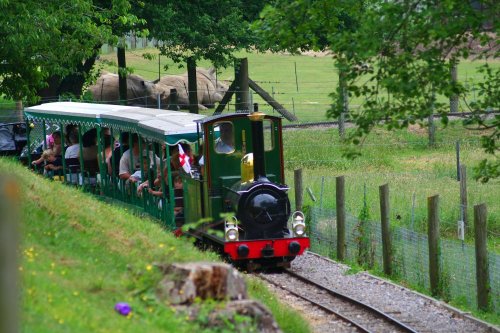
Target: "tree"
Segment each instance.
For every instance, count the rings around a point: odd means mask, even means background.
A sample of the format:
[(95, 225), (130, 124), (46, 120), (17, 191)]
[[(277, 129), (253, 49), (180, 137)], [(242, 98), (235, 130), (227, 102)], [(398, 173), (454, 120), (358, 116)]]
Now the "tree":
[[(24, 1), (14, 1), (2, 0), (0, 6), (3, 14), (0, 18), (0, 34), (3, 43), (0, 53), (1, 64), (0, 69), (0, 93), (14, 99), (19, 99), (26, 97), (30, 100), (34, 100), (37, 89), (43, 88), (45, 80), (52, 74), (63, 75), (69, 74), (68, 68), (78, 60), (87, 58), (91, 52), (94, 45), (93, 40), (102, 36), (105, 32), (97, 30), (88, 17), (80, 15), (74, 15), (69, 12), (89, 12), (93, 9), (88, 1), (77, 1), (64, 5), (52, 2), (42, 2), (30, 0)], [(77, 40), (72, 35), (80, 36)]]
[[(461, 59), (498, 57), (497, 23), (494, 18), (498, 17), (500, 5), (495, 1), (467, 2), (456, 0), (408, 0), (391, 2), (377, 2), (368, 7), (364, 15), (363, 24), (347, 39), (338, 40), (340, 43), (350, 48), (355, 56), (348, 60), (351, 64), (348, 75), (348, 87), (350, 95), (359, 96), (364, 100), (360, 112), (351, 115), (356, 127), (350, 138), (352, 142), (357, 143), (376, 125), (383, 124), (389, 129), (406, 127), (429, 117), (434, 112), (440, 114), (443, 123), (447, 125), (449, 105), (438, 101), (437, 96), (441, 95), (449, 98), (454, 95), (458, 95), (467, 103), (467, 89), (463, 84), (449, 79), (451, 68)], [(493, 155), (493, 161), (483, 161), (476, 171), (476, 178), (485, 181), (498, 176), (498, 153), (499, 124), (498, 117), (493, 123), (485, 121), (484, 114), (489, 108), (498, 109), (500, 105), (499, 76), (500, 72), (492, 70), (486, 63), (482, 71), (486, 74), (484, 80), (480, 85), (479, 100), (469, 105), (474, 115), (463, 123), (466, 127), (474, 124), (480, 128), (494, 128), (493, 133), (484, 136), (482, 141), (484, 149)], [(331, 108), (330, 116), (338, 116), (338, 110)], [(354, 64), (365, 64), (360, 67)]]
[[(347, 139), (357, 145), (377, 125), (382, 124), (389, 129), (402, 128), (427, 118), (434, 112), (441, 114), (443, 122), (447, 123), (447, 105), (438, 102), (436, 96), (441, 95), (448, 97), (457, 95), (465, 100), (468, 92), (464, 85), (449, 79), (450, 68), (461, 59), (498, 57), (498, 20), (500, 4), (495, 0), (478, 1), (440, 0), (364, 1), (352, 6), (351, 2), (319, 0), (312, 2), (306, 0), (294, 1), (277, 0), (273, 7), (268, 7), (263, 11), (262, 20), (256, 27), (261, 36), (275, 45), (274, 50), (329, 47), (333, 52), (344, 71), (345, 84), (350, 96), (362, 97), (363, 101), (359, 111), (350, 113), (350, 117), (356, 127)], [(483, 71), (486, 77), (480, 86), (479, 99), (475, 104), (469, 104), (474, 115), (463, 124), (470, 126), (494, 128), (493, 133), (483, 137), (483, 145), (488, 153), (494, 154), (493, 161), (483, 161), (477, 171), (477, 178), (485, 181), (498, 176), (498, 155), (499, 122), (498, 117), (492, 122), (485, 121), (483, 115), (487, 108), (498, 109), (500, 95), (498, 82), (500, 73), (485, 65)], [(337, 118), (343, 113), (338, 101), (343, 100), (339, 89), (331, 94), (334, 103), (327, 115)], [(342, 18), (346, 16), (356, 25), (353, 29), (343, 29)], [(350, 149), (349, 155), (359, 153), (354, 149)], [(474, 52), (471, 45), (481, 45)]]
[(29, 102), (36, 102), (39, 96), (52, 97), (65, 93), (70, 93), (79, 96), (88, 74), (93, 67), (103, 43), (116, 43), (118, 37), (113, 32), (115, 24), (132, 26), (137, 22), (137, 18), (129, 13), (131, 6), (128, 0), (101, 1), (79, 0), (68, 2), (59, 2), (55, 1), (43, 2), (31, 0), (22, 1), (0, 0), (0, 8), (4, 14), (0, 18), (0, 33), (3, 43), (0, 53), (0, 93), (14, 99), (26, 98)]
[[(228, 0), (184, 1), (180, 0), (176, 1), (146, 0), (140, 15), (147, 21), (147, 27), (151, 37), (155, 38), (161, 42), (158, 47), (162, 55), (167, 56), (177, 63), (185, 63), (189, 57), (196, 61), (203, 58), (210, 60), (216, 66), (226, 66), (234, 59), (233, 54), (235, 50), (248, 48), (256, 42), (249, 28), (249, 22), (245, 20), (243, 14), (244, 2)], [(259, 7), (259, 2), (250, 1), (251, 10), (247, 12), (248, 17), (252, 19)], [(261, 1), (263, 5), (267, 1)]]
[(328, 49), (333, 51), (339, 76), (339, 84), (336, 95), (335, 106), (339, 112), (339, 134), (344, 138), (344, 130), (343, 121), (348, 109), (347, 80), (346, 76), (349, 64), (347, 60), (352, 57), (352, 51), (348, 44), (336, 43), (340, 39), (349, 40), (351, 35), (357, 28), (364, 12), (366, 4), (364, 1), (322, 0), (312, 2), (307, 0), (292, 1), (278, 0), (271, 6), (267, 6), (261, 14), (261, 19), (253, 23), (253, 28), (261, 39), (260, 44), (261, 48), (265, 50), (281, 51), (285, 50), (292, 53), (310, 50), (323, 50)]

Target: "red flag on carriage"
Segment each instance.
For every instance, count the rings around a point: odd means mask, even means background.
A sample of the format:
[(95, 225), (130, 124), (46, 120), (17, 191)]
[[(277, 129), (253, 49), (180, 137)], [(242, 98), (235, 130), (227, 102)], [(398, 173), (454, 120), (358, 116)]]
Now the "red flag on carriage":
[(191, 174), (190, 156), (186, 154), (185, 153), (181, 145), (179, 144), (178, 144), (180, 164), (184, 170), (187, 174)]

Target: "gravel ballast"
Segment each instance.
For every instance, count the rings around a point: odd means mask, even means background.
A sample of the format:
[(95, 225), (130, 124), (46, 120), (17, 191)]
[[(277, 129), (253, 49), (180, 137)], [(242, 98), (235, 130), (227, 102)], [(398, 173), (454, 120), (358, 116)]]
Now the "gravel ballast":
[[(359, 300), (393, 316), (419, 332), (500, 332), (500, 330), (492, 325), (480, 321), (439, 301), (363, 272), (352, 274), (345, 274), (350, 267), (311, 253), (306, 253), (305, 255), (297, 258), (293, 261), (291, 270), (327, 287)], [(300, 305), (295, 298), (288, 295), (284, 291), (272, 286), (271, 290), (278, 294), (279, 298), (301, 312), (309, 322), (314, 332), (352, 332), (354, 328), (336, 324), (329, 320), (321, 320), (322, 312), (311, 306)]]

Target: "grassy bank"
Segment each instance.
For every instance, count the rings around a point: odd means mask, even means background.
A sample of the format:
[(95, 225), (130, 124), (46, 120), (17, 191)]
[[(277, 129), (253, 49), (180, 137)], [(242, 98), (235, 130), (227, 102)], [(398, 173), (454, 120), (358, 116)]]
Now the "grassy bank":
[[(198, 252), (187, 240), (175, 238), (163, 230), (153, 221), (135, 216), (124, 210), (99, 201), (92, 196), (32, 174), (11, 160), (0, 158), (0, 173), (14, 175), (21, 186), (21, 219), (22, 233), (20, 273), (22, 278), (22, 332), (72, 332), (188, 332), (204, 330), (202, 321), (191, 322), (166, 304), (159, 304), (154, 295), (155, 286), (161, 277), (153, 263), (165, 263), (195, 261), (217, 261), (214, 255)], [(288, 332), (307, 332), (307, 326), (297, 313), (290, 312), (273, 298), (264, 296), (257, 282), (250, 282), (250, 290), (270, 307), (281, 326)], [(125, 317), (118, 315), (112, 307), (119, 301), (130, 303), (133, 309), (132, 315)]]
[(333, 208), (335, 204), (335, 176), (345, 175), (346, 179), (346, 207), (349, 214), (358, 216), (364, 204), (365, 184), (366, 186), (366, 200), (371, 219), (375, 220), (379, 219), (379, 186), (388, 182), (390, 189), (391, 221), (393, 225), (407, 226), (422, 232), (427, 231), (427, 197), (436, 194), (440, 194), (440, 207), (441, 231), (446, 237), (457, 238), (457, 222), (460, 218), (460, 193), (457, 175), (455, 146), (458, 139), (461, 143), (461, 162), (467, 166), (468, 211), (469, 223), (466, 229), (468, 240), (472, 241), (473, 231), (473, 205), (486, 203), (488, 208), (488, 232), (491, 249), (500, 253), (500, 207), (498, 199), (500, 195), (500, 180), (493, 180), (486, 184), (476, 182), (473, 178), (473, 167), (486, 156), (479, 144), (480, 131), (469, 131), (464, 129), (459, 122), (452, 122), (448, 127), (438, 129), (437, 134), (437, 144), (435, 148), (428, 148), (426, 130), (418, 128), (389, 132), (379, 128), (369, 136), (361, 149), (362, 155), (353, 161), (341, 156), (345, 146), (340, 142), (337, 129), (324, 129), (292, 130), (284, 132), (285, 161), (288, 184), (293, 186), (293, 169), (303, 168), (304, 186), (310, 187), (316, 199), (315, 203), (305, 192), (305, 204)]

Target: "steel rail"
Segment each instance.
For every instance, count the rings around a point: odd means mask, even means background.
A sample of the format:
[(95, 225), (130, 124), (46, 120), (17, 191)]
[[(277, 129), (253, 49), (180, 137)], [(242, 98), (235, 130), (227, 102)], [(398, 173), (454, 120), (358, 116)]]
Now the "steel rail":
[(292, 295), (299, 298), (304, 300), (320, 308), (328, 313), (332, 314), (351, 324), (357, 328), (361, 331), (367, 333), (373, 333), (369, 329), (358, 323), (352, 319), (347, 317), (343, 315), (339, 312), (327, 306), (317, 302), (308, 297), (295, 292), (291, 290), (285, 288), (281, 285), (275, 282), (271, 279), (261, 274), (257, 274), (258, 277), (277, 287), (285, 290)]
[(365, 303), (360, 301), (338, 292), (323, 285), (319, 283), (313, 281), (301, 275), (289, 270), (284, 270), (285, 273), (307, 284), (313, 285), (317, 288), (326, 292), (330, 295), (348, 302), (364, 309), (370, 312), (380, 318), (382, 318), (386, 321), (391, 323), (406, 332), (417, 333), (416, 331), (400, 321), (389, 315)]

